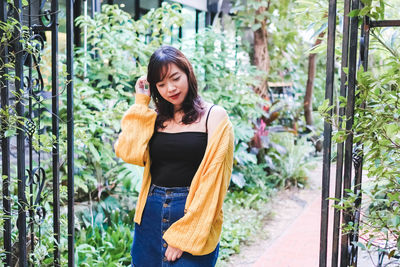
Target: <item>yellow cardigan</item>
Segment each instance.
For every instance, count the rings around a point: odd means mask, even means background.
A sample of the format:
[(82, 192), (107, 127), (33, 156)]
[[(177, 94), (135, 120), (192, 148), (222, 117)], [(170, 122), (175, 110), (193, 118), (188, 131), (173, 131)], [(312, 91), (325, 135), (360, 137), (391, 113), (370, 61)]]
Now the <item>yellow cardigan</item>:
[[(204, 157), (192, 181), (185, 206), (185, 215), (170, 226), (163, 236), (164, 240), (170, 245), (195, 255), (203, 255), (211, 253), (216, 247), (219, 241), (222, 228), (223, 218), (222, 204), (231, 178), (233, 160), (234, 138), (232, 125), (227, 116), (220, 122), (207, 145)], [(130, 107), (123, 116), (121, 123), (121, 132), (117, 141), (114, 145), (116, 156), (128, 163), (144, 166), (143, 180), (137, 203), (134, 221), (140, 225), (151, 181), (150, 172), (150, 163), (148, 143), (153, 133), (156, 116), (156, 112), (148, 107), (151, 98), (143, 94), (136, 94), (135, 104)]]

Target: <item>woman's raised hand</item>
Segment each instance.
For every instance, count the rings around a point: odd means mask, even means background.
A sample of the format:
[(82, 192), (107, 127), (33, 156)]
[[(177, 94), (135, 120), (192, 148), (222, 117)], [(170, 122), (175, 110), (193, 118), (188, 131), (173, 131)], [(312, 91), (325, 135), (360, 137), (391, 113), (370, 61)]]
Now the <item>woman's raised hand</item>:
[(148, 84), (146, 76), (141, 76), (137, 81), (135, 87), (136, 94), (137, 93), (144, 94), (148, 96), (150, 96), (149, 83)]

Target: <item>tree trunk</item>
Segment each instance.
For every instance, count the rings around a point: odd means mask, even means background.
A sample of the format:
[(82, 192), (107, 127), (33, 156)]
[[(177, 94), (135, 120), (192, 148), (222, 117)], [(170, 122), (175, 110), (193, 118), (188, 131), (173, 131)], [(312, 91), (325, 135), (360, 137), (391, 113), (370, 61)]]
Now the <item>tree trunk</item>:
[[(306, 123), (306, 125), (313, 125), (312, 110), (312, 105), (313, 89), (315, 76), (316, 68), (316, 54), (314, 53), (310, 53), (308, 59), (308, 76), (305, 95), (304, 100), (304, 112)], [(324, 37), (326, 31), (322, 31), (318, 36), (316, 41), (315, 42), (314, 46), (315, 46), (319, 45)]]
[[(267, 24), (266, 20), (261, 21), (255, 20), (256, 25), (258, 23), (262, 26), (254, 32), (254, 64), (258, 69), (263, 71), (267, 76), (270, 70), (270, 59), (268, 49), (268, 37)], [(267, 96), (267, 79), (264, 77), (258, 77), (261, 81), (260, 86), (254, 90), (263, 97)], [(257, 15), (266, 11), (269, 7), (261, 7), (256, 11), (256, 15)]]

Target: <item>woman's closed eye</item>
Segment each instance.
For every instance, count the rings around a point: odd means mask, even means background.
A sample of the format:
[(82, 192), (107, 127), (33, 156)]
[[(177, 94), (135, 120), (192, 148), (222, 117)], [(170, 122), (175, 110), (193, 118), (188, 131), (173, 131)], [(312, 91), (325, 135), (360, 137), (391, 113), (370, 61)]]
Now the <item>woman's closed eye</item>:
[(180, 79), (180, 76), (177, 77), (172, 80), (177, 81)]

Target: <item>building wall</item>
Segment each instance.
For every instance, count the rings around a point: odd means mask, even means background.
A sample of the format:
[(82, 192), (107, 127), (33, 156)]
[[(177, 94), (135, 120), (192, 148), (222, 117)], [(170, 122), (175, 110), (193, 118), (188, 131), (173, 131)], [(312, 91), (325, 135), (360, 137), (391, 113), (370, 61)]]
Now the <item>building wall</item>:
[(197, 9), (203, 11), (207, 11), (207, 0), (174, 0), (174, 2), (177, 2), (182, 4), (188, 7), (193, 7), (191, 8)]

